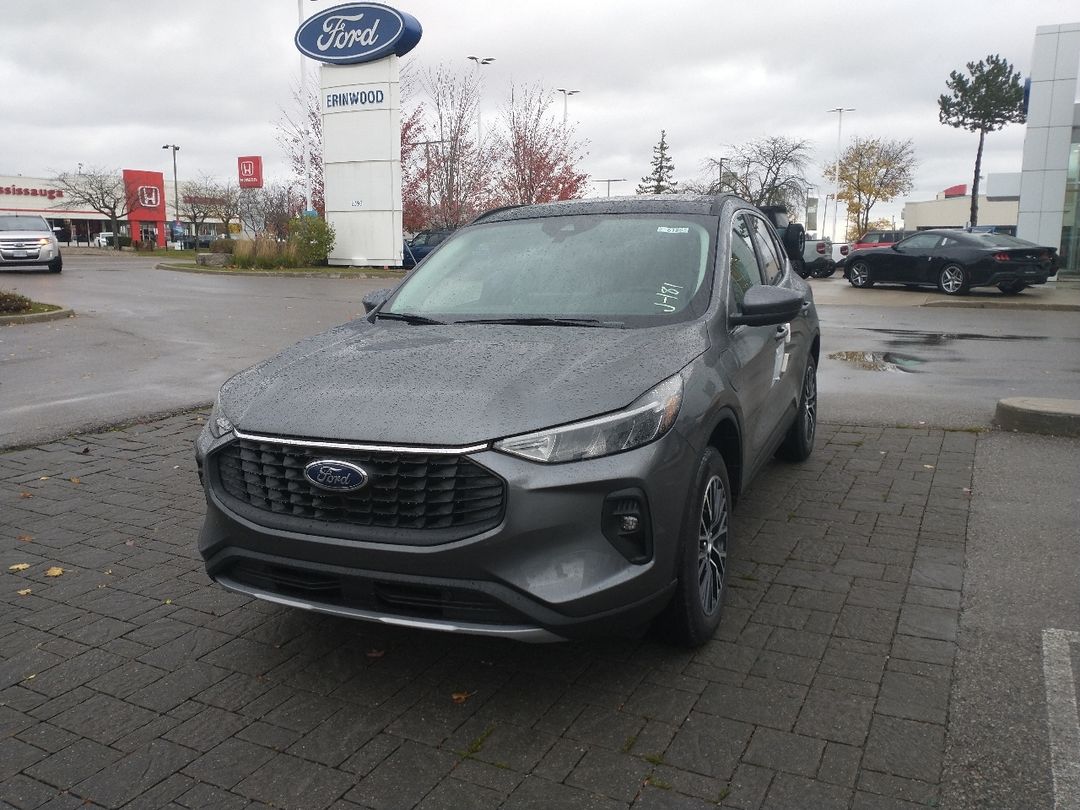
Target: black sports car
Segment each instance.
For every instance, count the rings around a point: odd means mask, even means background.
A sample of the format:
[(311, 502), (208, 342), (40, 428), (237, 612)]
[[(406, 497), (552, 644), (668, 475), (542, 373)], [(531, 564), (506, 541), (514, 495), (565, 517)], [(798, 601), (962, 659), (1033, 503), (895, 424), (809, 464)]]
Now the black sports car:
[(1006, 295), (1018, 294), (1027, 286), (1045, 283), (1048, 277), (1056, 272), (1056, 248), (1041, 246), (1006, 234), (969, 232), (943, 229), (921, 231), (888, 247), (855, 251), (848, 256), (844, 266), (844, 275), (854, 287), (863, 288), (879, 283), (896, 283), (911, 286), (933, 285), (947, 295), (965, 294), (971, 287), (996, 285)]

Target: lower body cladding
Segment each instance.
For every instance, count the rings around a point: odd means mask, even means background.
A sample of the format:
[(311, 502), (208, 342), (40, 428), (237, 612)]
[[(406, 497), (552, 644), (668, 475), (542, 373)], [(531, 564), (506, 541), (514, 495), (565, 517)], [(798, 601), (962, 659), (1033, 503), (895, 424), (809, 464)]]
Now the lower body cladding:
[[(478, 468), (502, 489), (497, 512), (479, 531), (346, 525), (320, 519), (296, 521), (294, 507), (259, 500), (255, 507), (238, 500), (226, 456), (235, 453), (231, 436), (212, 443), (204, 432), (197, 451), (207, 497), (207, 516), (198, 543), (210, 577), (228, 589), (280, 604), (388, 624), (537, 641), (550, 641), (618, 632), (640, 626), (658, 614), (671, 598), (682, 553), (697, 553), (683, 526), (697, 454), (675, 429), (653, 444), (613, 456), (561, 464), (534, 463), (489, 450), (460, 457), (465, 465)], [(295, 465), (326, 457), (329, 451), (298, 446)], [(416, 491), (394, 496), (403, 502), (439, 497)], [(309, 485), (292, 475), (288, 485), (293, 494)], [(379, 487), (376, 471), (369, 486)], [(242, 474), (252, 476), (249, 463)]]

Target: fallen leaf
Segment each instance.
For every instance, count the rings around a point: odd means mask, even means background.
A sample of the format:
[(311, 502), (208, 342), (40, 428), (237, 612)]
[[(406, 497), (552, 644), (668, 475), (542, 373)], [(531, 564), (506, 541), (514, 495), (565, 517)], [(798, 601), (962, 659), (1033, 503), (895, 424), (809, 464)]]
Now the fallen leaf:
[(168, 598), (164, 600), (164, 604), (169, 605), (173, 604), (171, 598)]
[(32, 498), (33, 494), (27, 491), (22, 491), (19, 493), (19, 497), (25, 499)]
[(71, 483), (76, 484), (76, 485), (81, 484), (81, 479), (77, 477), (72, 477), (69, 479)]
[(80, 452), (80, 454), (89, 454), (90, 452), (90, 447), (88, 446), (83, 448)]
[(21, 596), (25, 596), (30, 595), (32, 591), (31, 591), (30, 587), (25, 589), (19, 590), (18, 589), (17, 594)]
[(62, 576), (65, 572), (63, 568), (58, 566), (54, 566), (47, 569), (44, 575), (47, 577), (57, 577)]
[(135, 545), (135, 541), (131, 539), (129, 539), (125, 541), (125, 545), (131, 547)]
[(382, 658), (385, 654), (385, 650), (372, 648), (365, 653), (368, 658), (375, 659)]
[(50, 476), (42, 476), (37, 480), (43, 480), (41, 481), (49, 480), (50, 478)]
[(33, 539), (31, 535), (26, 534), (17, 536), (17, 540), (21, 542), (29, 542)]
[(452, 693), (451, 698), (454, 703), (460, 705), (464, 703), (478, 692), (474, 691), (472, 692), (458, 692)]
[(26, 563), (20, 563), (9, 566), (8, 570), (13, 572), (17, 572), (26, 570), (30, 568), (30, 564)]
[(934, 465), (927, 464), (923, 464), (924, 468), (929, 469), (933, 469), (935, 468)]
[(26, 677), (24, 680), (31, 680), (35, 678), (36, 678), (36, 673), (34, 674), (32, 674)]

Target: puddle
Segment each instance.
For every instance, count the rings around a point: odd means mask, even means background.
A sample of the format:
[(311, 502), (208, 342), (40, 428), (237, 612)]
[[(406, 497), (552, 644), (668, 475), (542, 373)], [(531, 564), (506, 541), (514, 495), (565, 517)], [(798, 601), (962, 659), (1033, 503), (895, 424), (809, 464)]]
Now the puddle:
[(955, 340), (970, 341), (1007, 341), (1036, 340), (1040, 341), (1047, 340), (1047, 336), (1035, 335), (988, 335), (973, 333), (936, 332), (912, 330), (871, 328), (861, 327), (862, 331), (867, 331), (904, 338), (904, 342), (917, 343), (930, 346), (940, 346)]
[(922, 370), (917, 367), (925, 363), (922, 359), (908, 355), (892, 352), (841, 351), (829, 354), (827, 358), (841, 361), (867, 371), (918, 373)]

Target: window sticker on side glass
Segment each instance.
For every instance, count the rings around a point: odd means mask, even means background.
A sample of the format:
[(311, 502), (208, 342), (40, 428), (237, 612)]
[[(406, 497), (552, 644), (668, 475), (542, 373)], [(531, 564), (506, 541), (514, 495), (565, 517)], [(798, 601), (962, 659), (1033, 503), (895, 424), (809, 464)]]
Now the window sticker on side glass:
[(689, 233), (689, 227), (678, 227), (658, 226), (657, 231), (658, 233), (681, 234), (685, 234)]

